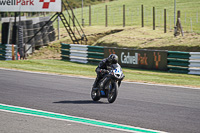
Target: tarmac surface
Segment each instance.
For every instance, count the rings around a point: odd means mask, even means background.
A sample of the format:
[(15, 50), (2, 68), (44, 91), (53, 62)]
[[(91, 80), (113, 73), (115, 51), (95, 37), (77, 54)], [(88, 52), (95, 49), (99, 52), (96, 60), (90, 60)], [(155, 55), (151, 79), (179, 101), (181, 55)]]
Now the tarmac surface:
[[(0, 104), (4, 104), (41, 110), (45, 111), (58, 113), (80, 117), (127, 125), (149, 129), (175, 133), (199, 133), (200, 131), (199, 127), (200, 123), (200, 90), (196, 89), (180, 87), (167, 86), (149, 85), (123, 82), (119, 90), (118, 96), (116, 100), (113, 104), (109, 104), (106, 99), (102, 99), (98, 102), (93, 102), (90, 96), (91, 89), (94, 79), (74, 77), (70, 76), (53, 75), (5, 70), (0, 69)], [(40, 132), (57, 133), (67, 132), (80, 133), (85, 132), (89, 133), (96, 132), (105, 132), (114, 133), (123, 132), (118, 130), (92, 126), (78, 123), (55, 120), (44, 118), (40, 118), (33, 116), (29, 116), (0, 111), (0, 132), (7, 133), (29, 132), (30, 133)]]

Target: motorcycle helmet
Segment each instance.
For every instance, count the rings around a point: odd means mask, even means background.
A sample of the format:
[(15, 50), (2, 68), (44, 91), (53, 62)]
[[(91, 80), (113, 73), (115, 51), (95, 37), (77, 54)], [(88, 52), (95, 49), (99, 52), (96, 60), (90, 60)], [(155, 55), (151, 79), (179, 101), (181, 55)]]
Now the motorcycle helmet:
[(111, 54), (110, 56), (109, 54), (108, 60), (111, 64), (115, 64), (118, 63), (118, 56), (115, 54)]

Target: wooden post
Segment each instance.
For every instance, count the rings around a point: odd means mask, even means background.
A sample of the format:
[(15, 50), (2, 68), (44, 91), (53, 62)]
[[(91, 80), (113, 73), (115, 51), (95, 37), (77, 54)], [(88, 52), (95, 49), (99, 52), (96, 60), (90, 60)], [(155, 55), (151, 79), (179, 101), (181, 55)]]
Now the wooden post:
[(168, 32), (166, 30), (166, 9), (164, 9), (164, 33)]
[(91, 26), (91, 4), (89, 7), (89, 26)]
[(153, 30), (155, 30), (155, 7), (153, 7)]
[(192, 18), (190, 18), (190, 22), (191, 28), (191, 32), (193, 32), (192, 23)]
[(178, 10), (177, 15), (177, 21), (179, 17), (180, 19), (180, 14), (181, 16), (180, 11), (181, 10)]
[(141, 5), (141, 15), (142, 27), (144, 27), (144, 12), (143, 5)]
[(12, 60), (15, 60), (15, 49), (13, 43), (12, 46)]
[(125, 18), (126, 20), (125, 15), (126, 15), (125, 12), (125, 5), (123, 5), (123, 27), (125, 27)]
[(105, 7), (105, 21), (106, 19), (105, 23), (105, 27), (109, 26), (108, 25), (108, 18), (107, 14), (108, 16), (107, 9), (107, 4)]
[(180, 9), (177, 13), (177, 17), (176, 30), (174, 36), (178, 36), (180, 33), (180, 31), (183, 37), (184, 35), (181, 23), (180, 16), (181, 16)]

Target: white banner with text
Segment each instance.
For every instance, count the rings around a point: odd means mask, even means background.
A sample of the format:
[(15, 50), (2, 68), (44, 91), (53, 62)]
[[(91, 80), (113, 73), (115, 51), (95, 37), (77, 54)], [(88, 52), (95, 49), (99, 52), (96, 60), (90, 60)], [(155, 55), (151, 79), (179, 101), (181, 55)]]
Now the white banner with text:
[(61, 12), (61, 0), (0, 0), (0, 12)]

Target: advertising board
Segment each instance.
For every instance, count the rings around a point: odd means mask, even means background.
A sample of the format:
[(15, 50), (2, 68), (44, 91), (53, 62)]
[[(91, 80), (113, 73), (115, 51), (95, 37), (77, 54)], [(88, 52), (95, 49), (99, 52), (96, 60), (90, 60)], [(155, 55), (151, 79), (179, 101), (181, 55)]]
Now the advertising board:
[(0, 0), (0, 12), (61, 12), (61, 0)]
[(139, 68), (146, 69), (159, 70), (166, 71), (167, 69), (167, 51), (155, 50), (137, 50), (133, 49), (119, 48), (105, 48), (104, 54), (105, 58), (109, 56), (110, 54), (114, 54), (118, 55), (119, 59), (119, 63), (122, 67)]

